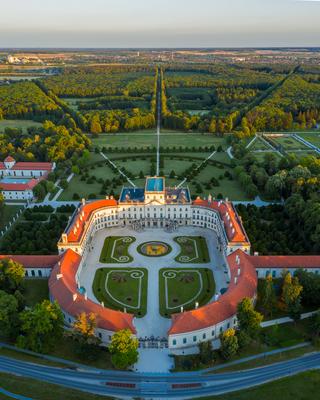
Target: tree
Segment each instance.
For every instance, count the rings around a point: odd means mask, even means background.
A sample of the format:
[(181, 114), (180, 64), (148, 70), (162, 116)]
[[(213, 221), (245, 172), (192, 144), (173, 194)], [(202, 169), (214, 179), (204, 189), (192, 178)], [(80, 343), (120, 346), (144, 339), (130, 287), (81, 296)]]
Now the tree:
[(84, 358), (95, 359), (96, 355), (100, 349), (99, 347), (101, 340), (95, 335), (96, 323), (96, 315), (93, 313), (87, 314), (84, 312), (78, 315), (75, 321), (72, 326), (72, 330), (65, 335), (69, 336), (75, 343), (75, 348), (76, 352), (80, 354), (80, 356)]
[(44, 300), (43, 302), (37, 304), (32, 308), (24, 311), (20, 314), (21, 326), (21, 334), (18, 338), (17, 343), (19, 347), (30, 349), (30, 350), (42, 353), (47, 351), (54, 347), (55, 343), (62, 338), (64, 319), (60, 307), (57, 302), (52, 303), (48, 300)]
[(112, 336), (111, 343), (109, 346), (109, 350), (112, 355), (112, 362), (115, 367), (119, 369), (125, 369), (132, 365), (136, 363), (138, 359), (138, 341), (132, 334), (130, 330), (126, 329), (117, 332)]
[(62, 179), (59, 184), (59, 186), (63, 189), (67, 189), (68, 185), (69, 185), (67, 180), (66, 179)]
[(97, 115), (94, 115), (91, 120), (90, 131), (91, 133), (95, 135), (101, 133), (102, 131), (102, 130), (101, 126), (100, 121), (98, 113)]
[(207, 341), (205, 342), (201, 342), (199, 345), (199, 350), (200, 360), (202, 364), (206, 365), (212, 361), (214, 360), (214, 354), (211, 341)]
[(259, 312), (255, 311), (252, 302), (250, 298), (245, 298), (237, 305), (237, 317), (240, 331), (241, 329), (251, 337), (255, 337), (260, 330), (260, 325), (263, 319), (263, 317)]
[(238, 340), (235, 329), (231, 328), (229, 329), (228, 329), (220, 335), (220, 341), (221, 343), (220, 352), (222, 356), (226, 361), (235, 355), (236, 355), (239, 349)]
[(263, 282), (263, 284), (261, 292), (261, 298), (260, 300), (261, 304), (267, 315), (272, 315), (273, 312), (277, 302), (275, 290), (274, 288), (272, 276), (269, 274)]
[(296, 302), (300, 295), (303, 289), (302, 285), (299, 283), (299, 279), (296, 276), (292, 278), (291, 274), (288, 271), (284, 277), (282, 289), (282, 294), (281, 298), (284, 304), (284, 307), (287, 311), (289, 308), (289, 306)]
[(288, 307), (288, 310), (290, 318), (292, 318), (295, 323), (300, 320), (301, 316), (301, 311), (302, 309), (301, 304), (301, 300), (299, 296), (295, 301), (291, 302)]
[(46, 195), (46, 191), (44, 187), (40, 181), (33, 189), (33, 193), (36, 198), (40, 201), (44, 199)]
[(0, 289), (0, 330), (1, 334), (7, 337), (14, 338), (17, 331), (18, 323), (18, 302), (14, 295), (8, 294), (4, 291)]
[(20, 286), (25, 275), (25, 271), (23, 266), (17, 262), (16, 262), (11, 259), (4, 259), (0, 261), (0, 290), (3, 290), (9, 293), (14, 293)]

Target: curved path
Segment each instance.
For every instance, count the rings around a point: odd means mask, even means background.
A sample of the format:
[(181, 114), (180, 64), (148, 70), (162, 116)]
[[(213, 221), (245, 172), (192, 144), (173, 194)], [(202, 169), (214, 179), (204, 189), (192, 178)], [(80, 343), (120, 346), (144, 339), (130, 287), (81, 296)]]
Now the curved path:
[(202, 371), (187, 373), (156, 374), (95, 370), (90, 369), (75, 370), (45, 366), (0, 356), (0, 371), (11, 373), (55, 384), (96, 394), (114, 396), (121, 398), (136, 397), (164, 399), (171, 398), (187, 399), (202, 396), (222, 394), (244, 389), (277, 379), (309, 370), (320, 368), (320, 353), (316, 352), (295, 359), (249, 370), (235, 372), (207, 375)]

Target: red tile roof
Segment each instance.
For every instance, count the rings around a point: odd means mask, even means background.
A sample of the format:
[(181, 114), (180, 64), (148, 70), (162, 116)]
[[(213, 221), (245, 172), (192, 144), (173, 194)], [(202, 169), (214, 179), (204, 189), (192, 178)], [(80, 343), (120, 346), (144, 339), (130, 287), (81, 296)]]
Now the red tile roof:
[[(82, 257), (69, 248), (63, 255), (60, 261), (60, 265), (56, 264), (49, 278), (49, 288), (51, 296), (59, 303), (62, 309), (72, 316), (76, 316), (83, 312), (96, 314), (97, 318), (97, 326), (100, 328), (112, 331), (117, 331), (123, 329), (130, 329), (133, 333), (137, 333), (133, 325), (133, 315), (122, 312), (109, 309), (102, 306), (88, 299), (86, 300), (84, 296), (78, 292), (78, 290), (75, 276)], [(63, 274), (60, 279), (56, 278), (58, 274)], [(76, 299), (72, 298), (76, 293)]]
[(248, 256), (250, 259), (250, 261), (255, 268), (299, 268), (320, 268), (320, 256), (304, 255), (306, 256)]
[[(110, 207), (116, 207), (118, 204), (115, 199), (107, 199), (103, 200), (99, 200), (82, 205), (73, 223), (70, 227), (67, 234), (68, 238), (68, 242), (79, 242), (85, 229), (86, 223), (90, 218), (91, 214), (95, 211), (101, 208)], [(80, 226), (76, 229), (76, 233), (74, 233), (74, 229), (77, 225), (78, 222)], [(82, 212), (85, 213), (81, 219)]]
[[(197, 199), (193, 202), (193, 205), (205, 207), (210, 208), (216, 210), (219, 214), (221, 218), (224, 223), (224, 227), (229, 241), (232, 242), (241, 242), (249, 244), (249, 240), (242, 225), (241, 221), (238, 215), (231, 202), (221, 201), (216, 201), (208, 202), (207, 200)], [(229, 214), (229, 219), (227, 218)]]
[[(25, 183), (5, 183), (0, 181), (0, 186), (1, 190), (6, 191), (22, 191), (31, 190), (38, 184), (41, 179), (32, 179)], [(19, 179), (20, 178), (17, 178), (17, 182)]]
[(26, 268), (53, 268), (58, 261), (60, 260), (61, 256), (62, 255), (0, 255), (0, 260), (7, 259), (11, 259), (21, 264)]
[[(216, 301), (194, 310), (172, 315), (172, 325), (169, 331), (169, 335), (178, 334), (204, 329), (226, 320), (236, 314), (237, 306), (240, 301), (245, 297), (253, 298), (256, 294), (257, 286), (257, 277), (256, 272), (247, 255), (242, 250), (238, 250), (227, 257), (228, 263), (230, 268), (231, 278), (228, 290)], [(239, 266), (236, 261), (238, 255), (240, 261)], [(238, 277), (238, 268), (240, 268), (240, 274)], [(237, 277), (237, 283), (233, 280)]]
[(51, 171), (53, 167), (53, 164), (49, 162), (17, 162), (12, 168), (12, 170), (38, 170)]
[(13, 157), (9, 156), (7, 156), (4, 161), (5, 162), (14, 162), (15, 160)]
[[(13, 170), (34, 170), (51, 171), (53, 168), (53, 163), (47, 162), (16, 162), (12, 168), (10, 169)], [(0, 162), (0, 169), (4, 170), (5, 169), (6, 169), (4, 162)], [(4, 161), (8, 161), (7, 159)]]

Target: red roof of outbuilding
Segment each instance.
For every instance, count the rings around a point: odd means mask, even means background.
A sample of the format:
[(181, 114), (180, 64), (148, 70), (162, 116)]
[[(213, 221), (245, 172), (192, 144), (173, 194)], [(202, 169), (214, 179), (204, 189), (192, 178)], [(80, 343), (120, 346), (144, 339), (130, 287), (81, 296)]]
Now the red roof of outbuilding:
[[(59, 303), (62, 309), (72, 316), (76, 316), (83, 312), (88, 313), (86, 314), (93, 313), (97, 316), (97, 326), (100, 328), (112, 331), (117, 331), (123, 329), (130, 329), (134, 334), (136, 331), (133, 325), (133, 315), (122, 312), (109, 309), (102, 306), (88, 299), (86, 300), (84, 296), (79, 293), (75, 277), (81, 261), (81, 256), (76, 253), (72, 250), (68, 249), (61, 258), (60, 263), (55, 266), (49, 278), (49, 288), (51, 296)], [(63, 275), (60, 279), (56, 278), (59, 274)], [(74, 294), (77, 297), (74, 299)]]
[[(68, 238), (68, 242), (79, 242), (84, 231), (86, 224), (90, 217), (93, 212), (101, 208), (110, 207), (116, 207), (118, 203), (115, 199), (107, 199), (103, 200), (100, 200), (88, 203), (82, 206), (78, 212), (75, 219), (69, 229), (67, 234)], [(78, 222), (79, 226), (74, 233), (74, 229), (77, 225)], [(81, 216), (83, 211), (84, 214), (83, 217)]]
[[(43, 177), (41, 177), (41, 179), (32, 179), (30, 180), (26, 183), (10, 183), (0, 182), (0, 186), (1, 190), (6, 191), (22, 191), (31, 190), (34, 188)], [(19, 178), (17, 178), (17, 181), (19, 181)]]
[(60, 260), (61, 256), (62, 255), (0, 255), (0, 260), (7, 259), (11, 259), (21, 264), (26, 268), (53, 268), (58, 261)]
[(208, 202), (207, 200), (197, 199), (193, 202), (194, 205), (199, 206), (210, 208), (215, 210), (219, 213), (220, 217), (224, 224), (224, 228), (226, 232), (229, 242), (236, 242), (249, 243), (249, 239), (247, 237), (239, 217), (231, 202), (223, 201), (214, 201)]
[(13, 157), (9, 156), (7, 156), (4, 161), (5, 162), (14, 162), (15, 160)]
[[(34, 170), (47, 171), (51, 171), (53, 168), (53, 163), (47, 162), (16, 162), (12, 168), (10, 169), (13, 170)], [(6, 169), (4, 162), (0, 162), (0, 169), (4, 170), (5, 169)], [(15, 161), (14, 159), (10, 160), (9, 161), (10, 156), (5, 159), (5, 162)]]
[[(227, 257), (228, 263), (230, 268), (231, 278), (228, 290), (215, 301), (197, 309), (172, 315), (172, 325), (169, 331), (169, 335), (178, 334), (204, 329), (226, 320), (236, 314), (237, 306), (240, 301), (246, 297), (252, 298), (256, 295), (257, 285), (257, 277), (256, 272), (247, 255), (242, 250), (238, 250)], [(239, 264), (237, 264), (237, 257), (239, 257)], [(237, 278), (237, 283), (234, 282), (236, 276)], [(240, 267), (240, 275), (237, 274)]]

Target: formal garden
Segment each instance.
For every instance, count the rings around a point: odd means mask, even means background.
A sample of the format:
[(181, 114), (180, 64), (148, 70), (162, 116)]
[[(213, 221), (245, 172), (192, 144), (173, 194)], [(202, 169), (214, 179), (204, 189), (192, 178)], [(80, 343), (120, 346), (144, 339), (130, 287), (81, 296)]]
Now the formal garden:
[(101, 268), (97, 270), (93, 282), (93, 292), (98, 301), (108, 308), (125, 311), (134, 314), (138, 317), (144, 317), (147, 311), (148, 269), (131, 267), (127, 269), (117, 268)]
[(207, 244), (205, 238), (200, 236), (179, 236), (174, 238), (174, 240), (180, 247), (180, 252), (175, 258), (176, 261), (180, 263), (198, 263), (202, 264), (209, 263), (210, 259)]
[(206, 268), (164, 268), (159, 270), (159, 288), (160, 314), (164, 317), (168, 318), (175, 313), (181, 312), (181, 309), (188, 310), (201, 306), (209, 302), (213, 297), (215, 293), (215, 283), (212, 271)]
[(133, 261), (133, 257), (129, 253), (129, 247), (136, 241), (135, 237), (131, 236), (108, 236), (105, 240), (103, 246), (100, 257), (100, 263), (128, 263)]

